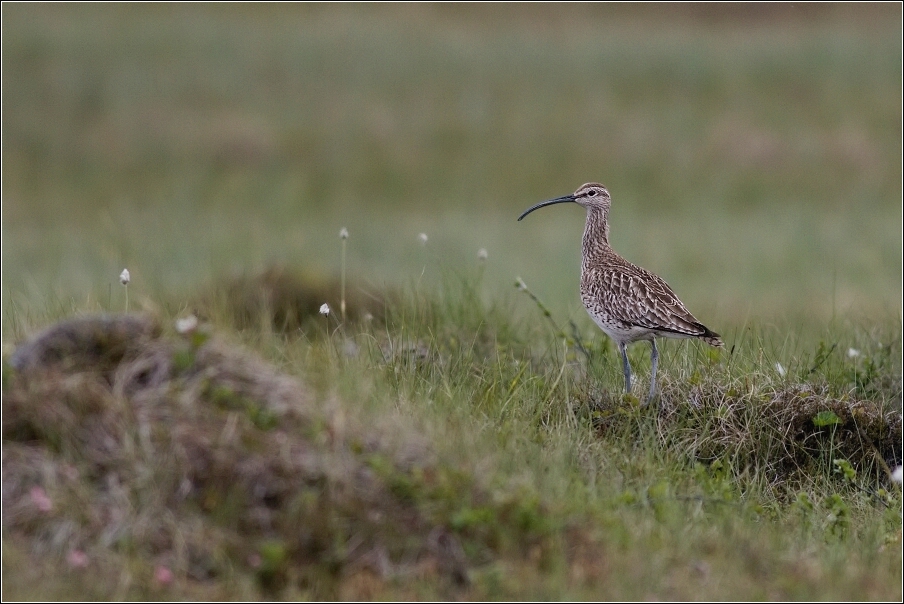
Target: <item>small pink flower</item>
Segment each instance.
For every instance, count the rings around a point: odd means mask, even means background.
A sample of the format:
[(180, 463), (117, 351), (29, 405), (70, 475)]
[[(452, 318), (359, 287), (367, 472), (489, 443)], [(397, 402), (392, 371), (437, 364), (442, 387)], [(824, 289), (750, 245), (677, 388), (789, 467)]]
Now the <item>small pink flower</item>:
[(73, 549), (67, 556), (67, 561), (72, 568), (84, 568), (88, 566), (89, 560), (84, 551), (77, 549)]
[(51, 500), (47, 495), (44, 489), (40, 486), (33, 486), (30, 491), (30, 495), (32, 502), (38, 510), (44, 513), (48, 513), (54, 508)]
[(155, 569), (154, 576), (154, 580), (158, 583), (162, 585), (168, 585), (172, 583), (174, 577), (172, 571), (167, 567), (162, 565), (158, 565)]
[(262, 561), (261, 556), (257, 553), (253, 553), (248, 556), (247, 561), (250, 567), (257, 569), (261, 566)]
[(79, 471), (74, 465), (67, 464), (62, 467), (64, 477), (68, 480), (73, 481), (77, 480), (79, 477)]

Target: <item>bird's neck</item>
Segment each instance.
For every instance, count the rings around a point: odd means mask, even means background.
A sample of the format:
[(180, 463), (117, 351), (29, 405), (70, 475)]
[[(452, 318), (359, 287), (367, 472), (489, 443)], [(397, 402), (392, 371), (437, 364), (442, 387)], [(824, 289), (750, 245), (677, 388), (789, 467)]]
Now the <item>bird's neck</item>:
[(587, 216), (583, 239), (582, 255), (586, 259), (591, 258), (609, 249), (609, 235), (608, 214), (607, 210), (592, 207), (587, 209)]

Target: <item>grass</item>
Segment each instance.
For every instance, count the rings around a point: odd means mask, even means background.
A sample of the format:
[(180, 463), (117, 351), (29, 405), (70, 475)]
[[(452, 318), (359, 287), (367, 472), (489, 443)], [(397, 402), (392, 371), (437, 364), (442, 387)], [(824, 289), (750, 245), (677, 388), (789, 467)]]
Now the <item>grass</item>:
[[(335, 232), (347, 225), (354, 240), (347, 265), (381, 285), (424, 266), (412, 243), (425, 231), (435, 252), (463, 266), (482, 247), (489, 251), (488, 281), (506, 283), (519, 274), (559, 311), (582, 315), (574, 295), (581, 213), (566, 207), (518, 224), (513, 218), (533, 202), (570, 192), (587, 180), (602, 180), (614, 195), (612, 243), (628, 258), (661, 274), (690, 305), (727, 322), (817, 318), (817, 326), (838, 313), (895, 313), (900, 289), (900, 30), (881, 8), (826, 14), (814, 21), (726, 19), (717, 29), (683, 18), (670, 25), (648, 15), (575, 10), (558, 12), (403, 10), (201, 10), (5, 8), (4, 68), (11, 83), (4, 95), (5, 279), (15, 302), (31, 310), (46, 307), (54, 299), (107, 300), (109, 278), (127, 264), (135, 275), (134, 289), (188, 296), (197, 284), (236, 268), (261, 269), (275, 261), (335, 271)], [(82, 235), (97, 232), (102, 246)]]
[[(360, 322), (326, 334), (313, 315), (304, 331), (248, 331), (256, 347), (279, 354), (285, 367), (304, 367), (301, 382), (283, 375), (216, 335), (179, 336), (149, 318), (128, 329), (87, 318), (55, 327), (11, 358), (4, 387), (4, 474), (7, 478), (5, 560), (55, 560), (68, 589), (51, 581), (36, 589), (28, 571), (6, 593), (37, 596), (76, 593), (103, 598), (145, 598), (161, 593), (199, 597), (397, 597), (414, 598), (645, 597), (653, 595), (711, 598), (888, 597), (899, 587), (901, 490), (888, 480), (888, 466), (900, 464), (900, 354), (875, 345), (854, 361), (833, 351), (810, 373), (810, 357), (781, 377), (759, 358), (763, 351), (740, 344), (731, 360), (669, 348), (660, 407), (640, 407), (633, 398), (622, 398), (613, 351), (591, 347), (595, 360), (588, 366), (538, 329), (512, 323), (505, 308), (484, 308), (472, 289), (451, 286), (440, 299), (421, 295), (387, 306), (384, 328)], [(80, 583), (81, 568), (66, 568), (70, 551), (83, 551), (106, 582)], [(152, 577), (155, 564), (172, 569), (176, 580), (163, 586)], [(54, 504), (47, 512), (34, 504), (36, 483)], [(900, 335), (890, 334), (882, 346), (900, 346)], [(868, 383), (855, 370), (875, 365)], [(230, 316), (213, 316), (212, 323), (229, 325)]]
[[(188, 7), (3, 6), (3, 597), (11, 599), (901, 599), (901, 490), (888, 473), (901, 462), (901, 10), (890, 5), (718, 10), (629, 7)], [(670, 340), (661, 346), (659, 405), (647, 407), (624, 395), (617, 351), (586, 317), (576, 294), (581, 213), (551, 210), (516, 224), (516, 215), (537, 200), (568, 193), (585, 180), (603, 180), (614, 194), (612, 237), (616, 250), (667, 279), (697, 316), (727, 339), (724, 352)], [(629, 350), (641, 393), (649, 376), (648, 349)], [(192, 313), (202, 326), (179, 334), (173, 321)], [(317, 313), (322, 302), (338, 310), (346, 298), (348, 320)], [(129, 316), (118, 274), (129, 268)], [(519, 275), (543, 306), (511, 285)]]

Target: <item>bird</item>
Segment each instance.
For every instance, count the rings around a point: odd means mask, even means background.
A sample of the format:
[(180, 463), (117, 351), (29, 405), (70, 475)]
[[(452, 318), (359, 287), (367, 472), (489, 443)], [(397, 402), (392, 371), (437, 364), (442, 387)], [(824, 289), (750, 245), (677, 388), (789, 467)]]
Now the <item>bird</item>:
[(631, 370), (627, 354), (627, 345), (639, 341), (649, 341), (651, 345), (651, 386), (645, 405), (653, 400), (656, 390), (656, 375), (658, 359), (656, 337), (699, 339), (714, 347), (722, 347), (724, 343), (719, 335), (702, 324), (692, 315), (666, 282), (655, 274), (630, 262), (614, 251), (610, 245), (608, 216), (611, 205), (611, 196), (606, 187), (596, 182), (582, 184), (573, 194), (542, 201), (526, 210), (518, 217), (519, 221), (539, 208), (562, 203), (576, 203), (586, 209), (586, 222), (583, 235), (580, 291), (583, 304), (590, 316), (600, 329), (616, 342), (622, 357), (626, 393), (631, 394)]

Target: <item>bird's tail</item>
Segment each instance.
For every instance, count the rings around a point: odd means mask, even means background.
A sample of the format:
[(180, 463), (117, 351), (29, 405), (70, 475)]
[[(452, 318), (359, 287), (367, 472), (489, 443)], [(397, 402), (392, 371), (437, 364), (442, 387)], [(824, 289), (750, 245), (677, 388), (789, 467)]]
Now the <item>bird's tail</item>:
[(723, 347), (724, 343), (721, 338), (720, 335), (712, 331), (704, 326), (702, 326), (705, 332), (698, 337), (708, 344), (715, 347)]

